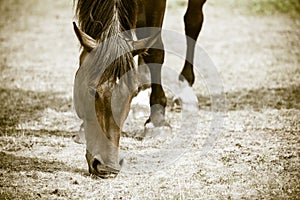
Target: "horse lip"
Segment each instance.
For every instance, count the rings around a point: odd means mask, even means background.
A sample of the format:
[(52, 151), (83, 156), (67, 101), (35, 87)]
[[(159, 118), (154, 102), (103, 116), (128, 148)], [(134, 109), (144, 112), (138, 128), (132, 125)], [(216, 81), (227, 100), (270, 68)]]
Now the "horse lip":
[(98, 164), (97, 167), (97, 171), (100, 172), (102, 171), (105, 172), (117, 173), (121, 170), (119, 169), (118, 169), (105, 165)]
[(104, 172), (106, 173), (98, 174), (98, 178), (99, 177), (103, 179), (115, 178), (118, 174), (119, 173)]
[(98, 176), (101, 178), (115, 178), (118, 174), (120, 170), (121, 169), (116, 169), (112, 167), (105, 165), (98, 164), (96, 167), (95, 171), (96, 171)]

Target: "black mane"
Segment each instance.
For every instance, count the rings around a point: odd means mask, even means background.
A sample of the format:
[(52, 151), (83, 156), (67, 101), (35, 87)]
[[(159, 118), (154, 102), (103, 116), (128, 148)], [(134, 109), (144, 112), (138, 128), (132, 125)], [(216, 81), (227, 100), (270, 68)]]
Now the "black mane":
[(93, 59), (86, 62), (93, 67), (90, 67), (90, 81), (96, 84), (100, 84), (108, 80), (115, 82), (117, 78), (119, 78), (126, 72), (134, 67), (134, 62), (131, 52), (132, 48), (127, 41), (132, 39), (132, 34), (120, 34), (135, 27), (137, 12), (137, 7), (136, 0), (77, 0), (75, 9), (79, 25), (82, 31), (83, 31), (95, 39), (100, 45), (90, 52), (94, 54)]

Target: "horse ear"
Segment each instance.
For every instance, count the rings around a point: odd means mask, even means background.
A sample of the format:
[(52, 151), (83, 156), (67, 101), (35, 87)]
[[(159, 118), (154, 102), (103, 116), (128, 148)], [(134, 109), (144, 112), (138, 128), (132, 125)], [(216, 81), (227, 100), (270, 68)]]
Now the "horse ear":
[(133, 50), (132, 52), (133, 56), (140, 54), (146, 53), (148, 49), (152, 47), (160, 37), (160, 32), (158, 32), (152, 36), (136, 41), (132, 41)]
[(87, 52), (89, 52), (93, 50), (97, 45), (96, 40), (94, 39), (90, 36), (85, 33), (78, 28), (75, 22), (73, 22), (73, 27), (76, 35), (80, 43), (84, 48)]

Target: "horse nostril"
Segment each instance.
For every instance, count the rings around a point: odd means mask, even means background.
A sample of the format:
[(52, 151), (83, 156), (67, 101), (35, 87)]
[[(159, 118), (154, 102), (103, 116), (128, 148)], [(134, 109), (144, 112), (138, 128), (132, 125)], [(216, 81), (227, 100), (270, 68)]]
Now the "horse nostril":
[(98, 159), (94, 159), (93, 163), (92, 164), (93, 169), (97, 171), (97, 166), (100, 165), (101, 165), (101, 163)]
[(122, 167), (123, 166), (125, 162), (124, 163), (124, 159), (121, 159), (119, 162), (120, 167)]

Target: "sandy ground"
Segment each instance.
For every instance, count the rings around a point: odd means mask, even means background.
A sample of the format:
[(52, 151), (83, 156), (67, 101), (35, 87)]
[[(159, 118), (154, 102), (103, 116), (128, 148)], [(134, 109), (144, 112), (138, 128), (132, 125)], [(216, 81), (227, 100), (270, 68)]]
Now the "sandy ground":
[[(217, 114), (204, 74), (196, 70), (197, 80), (193, 88), (199, 100), (199, 107), (197, 125), (193, 133), (188, 134), (181, 128), (185, 121), (182, 112), (176, 112), (171, 109), (171, 100), (175, 93), (167, 89), (169, 103), (167, 110), (167, 119), (172, 127), (172, 135), (139, 141), (132, 137), (122, 137), (121, 142), (121, 152), (126, 158), (126, 167), (115, 179), (103, 180), (89, 176), (85, 159), (85, 146), (73, 142), (72, 135), (78, 131), (80, 123), (75, 114), (72, 103), (72, 90), (74, 75), (78, 65), (78, 44), (72, 29), (73, 12), (71, 0), (62, 1), (8, 0), (0, 2), (0, 120), (0, 199), (192, 199), (298, 199), (300, 194), (300, 153), (300, 22), (285, 15), (278, 14), (266, 16), (251, 14), (231, 3), (227, 5), (217, 0), (208, 1), (205, 7), (205, 21), (199, 43), (213, 62), (224, 91), (226, 98), (226, 111)], [(183, 23), (182, 19), (185, 9), (185, 2), (177, 0), (169, 3), (164, 28), (183, 33)], [(129, 134), (143, 130), (143, 124), (149, 113), (145, 103), (141, 105), (134, 104), (125, 127)], [(166, 58), (165, 69), (180, 70), (183, 60), (168, 52)], [(223, 122), (216, 131), (218, 137), (212, 137), (212, 125), (216, 116), (222, 118)], [(164, 70), (164, 83), (172, 82), (172, 77)], [(187, 135), (183, 140), (178, 139), (180, 135)], [(208, 139), (213, 141), (207, 145)], [(203, 68), (210, 67), (203, 64)]]

